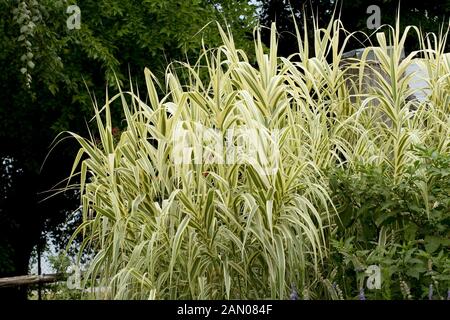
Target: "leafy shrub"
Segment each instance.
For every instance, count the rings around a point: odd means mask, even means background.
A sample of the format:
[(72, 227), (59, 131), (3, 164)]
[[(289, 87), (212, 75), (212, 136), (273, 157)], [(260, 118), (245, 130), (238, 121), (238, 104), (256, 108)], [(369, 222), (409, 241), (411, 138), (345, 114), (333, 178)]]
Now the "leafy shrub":
[(340, 218), (333, 245), (335, 251), (333, 265), (341, 266), (342, 277), (347, 279), (345, 286), (349, 293), (355, 294), (364, 278), (364, 271), (368, 265), (380, 265), (382, 272), (382, 290), (369, 296), (392, 299), (429, 297), (446, 298), (450, 283), (450, 156), (419, 147), (416, 151), (418, 159), (408, 167), (399, 184), (395, 184), (385, 167), (361, 166), (353, 170), (337, 170), (330, 175), (330, 184), (334, 202), (337, 206)]

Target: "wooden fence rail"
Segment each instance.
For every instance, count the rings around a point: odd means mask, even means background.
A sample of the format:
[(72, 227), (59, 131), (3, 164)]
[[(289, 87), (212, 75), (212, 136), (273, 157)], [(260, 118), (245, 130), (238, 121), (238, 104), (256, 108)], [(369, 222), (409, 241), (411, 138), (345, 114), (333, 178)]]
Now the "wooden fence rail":
[(0, 288), (8, 287), (12, 287), (24, 285), (51, 283), (59, 281), (64, 280), (65, 275), (62, 273), (58, 273), (54, 274), (32, 275), (17, 276), (11, 277), (0, 278)]

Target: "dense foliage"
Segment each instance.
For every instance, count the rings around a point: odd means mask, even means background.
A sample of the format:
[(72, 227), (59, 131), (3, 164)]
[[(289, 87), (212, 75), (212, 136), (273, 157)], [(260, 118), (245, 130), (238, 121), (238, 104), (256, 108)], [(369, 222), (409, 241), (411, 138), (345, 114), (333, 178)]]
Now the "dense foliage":
[[(83, 0), (71, 1), (49, 0), (0, 0), (0, 162), (0, 276), (22, 275), (28, 273), (30, 254), (35, 247), (43, 248), (43, 232), (50, 233), (58, 246), (64, 246), (79, 220), (72, 218), (82, 216), (79, 211), (73, 212), (79, 205), (79, 190), (63, 190), (50, 198), (48, 190), (67, 176), (78, 146), (68, 139), (56, 146), (48, 158), (49, 148), (56, 135), (66, 129), (86, 137), (92, 133), (95, 147), (103, 148), (98, 129), (89, 125), (93, 115), (92, 100), (106, 101), (105, 86), (112, 92), (131, 89), (132, 81), (135, 93), (140, 92), (140, 100), (150, 104), (144, 89), (147, 84), (141, 70), (148, 66), (161, 85), (155, 84), (156, 94), (169, 102), (175, 81), (189, 87), (196, 81), (211, 85), (213, 71), (206, 55), (194, 66), (198, 56), (222, 44), (222, 38), (212, 21), (217, 20), (232, 31), (236, 48), (243, 49), (248, 63), (252, 68), (257, 64), (251, 32), (257, 21), (269, 28), (272, 21), (277, 21), (277, 76), (292, 72), (296, 74), (287, 87), (304, 82), (308, 92), (291, 95), (287, 99), (305, 99), (312, 106), (316, 104), (330, 111), (335, 99), (346, 99), (355, 92), (337, 92), (344, 89), (338, 70), (339, 59), (321, 50), (328, 45), (324, 38), (317, 43), (316, 28), (329, 22), (337, 1), (304, 1), (266, 0), (249, 2), (245, 0), (145, 0)], [(437, 31), (437, 25), (449, 17), (449, 0), (411, 1), (402, 3), (401, 31), (408, 22), (419, 26), (423, 32)], [(381, 23), (394, 23), (398, 0), (345, 0), (337, 6), (343, 8), (340, 17), (349, 31), (366, 30), (367, 6), (374, 4), (381, 6)], [(327, 176), (334, 157), (341, 165), (347, 151), (342, 145), (334, 156), (321, 159), (319, 154), (328, 148), (311, 137), (311, 148), (316, 148), (313, 164), (318, 176), (313, 177), (331, 198), (331, 192), (322, 177)], [(433, 91), (429, 98), (433, 104), (447, 104), (445, 72), (438, 57), (431, 54), (427, 68), (433, 72), (432, 83)], [(113, 146), (118, 145), (128, 127), (121, 103), (118, 99), (110, 104)], [(403, 46), (414, 51), (420, 44), (442, 54), (450, 47), (442, 35), (438, 48), (432, 36), (429, 43), (412, 32)], [(69, 29), (66, 22), (73, 12), (66, 11), (71, 4), (79, 6), (81, 14), (80, 28)], [(228, 62), (220, 60), (224, 73), (232, 83), (230, 91), (238, 91), (244, 79), (235, 79), (228, 74)], [(294, 67), (280, 59), (299, 52), (293, 13), (296, 18), (303, 41), (300, 54), (289, 58)], [(361, 46), (360, 42), (343, 36), (332, 38), (348, 50)], [(314, 65), (318, 60), (320, 65), (332, 62), (331, 73), (319, 80)], [(427, 139), (425, 146), (438, 146), (436, 150), (445, 156), (444, 140)], [(445, 135), (445, 123), (433, 122), (438, 127), (432, 132), (425, 131), (428, 137)], [(337, 114), (349, 116), (354, 110), (339, 100)], [(270, 46), (272, 35), (268, 28), (262, 30), (261, 39), (266, 46)], [(167, 64), (174, 60), (189, 61), (189, 66), (171, 65), (178, 70), (166, 70)], [(17, 290), (1, 289), (0, 298), (14, 298)], [(332, 145), (335, 138), (354, 143), (354, 138), (333, 135), (328, 136)], [(204, 88), (196, 90), (203, 97), (211, 94)], [(299, 59), (301, 63), (300, 73), (293, 72)], [(401, 174), (394, 172), (396, 183), (403, 179)], [(256, 82), (263, 81), (256, 67)], [(324, 221), (334, 227), (337, 222), (332, 219)], [(315, 28), (303, 28), (312, 22), (317, 23)], [(351, 99), (351, 104), (359, 105), (362, 100)], [(407, 164), (393, 164), (399, 171)], [(332, 215), (336, 211), (328, 205), (318, 211), (327, 207)], [(18, 293), (24, 298), (26, 287)], [(379, 95), (393, 95), (389, 90)], [(317, 14), (311, 14), (309, 4)], [(176, 80), (165, 78), (173, 74)], [(362, 127), (369, 128), (371, 120)]]
[[(83, 244), (96, 252), (84, 279), (90, 283), (99, 278), (97, 286), (108, 289), (101, 297), (121, 299), (147, 299), (288, 298), (291, 294), (305, 298), (353, 298), (445, 297), (448, 286), (448, 160), (450, 149), (449, 103), (450, 99), (450, 60), (444, 53), (447, 34), (424, 36), (416, 27), (407, 27), (403, 33), (398, 24), (376, 35), (376, 45), (366, 48), (360, 59), (344, 59), (345, 46), (350, 37), (339, 20), (332, 20), (326, 28), (297, 29), (298, 53), (290, 58), (278, 57), (276, 29), (272, 25), (269, 49), (264, 49), (259, 32), (255, 33), (255, 64), (250, 62), (245, 52), (237, 48), (231, 35), (219, 28), (224, 44), (216, 49), (206, 49), (196, 64), (182, 63), (166, 70), (166, 94), (161, 98), (157, 93), (157, 82), (149, 70), (145, 71), (148, 100), (135, 89), (107, 97), (105, 105), (95, 105), (98, 137), (87, 138), (71, 133), (81, 145), (72, 172), (81, 178), (81, 184), (72, 186), (82, 193), (83, 223), (77, 231), (85, 235)], [(227, 134), (243, 127), (259, 133), (248, 143), (260, 146), (256, 157), (245, 153), (241, 161), (229, 162), (226, 148), (211, 144), (216, 138), (225, 136), (233, 147), (247, 136), (237, 133), (237, 141)], [(414, 62), (427, 71), (428, 90), (424, 101), (413, 96), (422, 88), (409, 87), (413, 75), (404, 73)], [(376, 264), (382, 271), (382, 290), (365, 294), (364, 271), (368, 264)], [(123, 105), (126, 125), (118, 140), (114, 138), (110, 105), (118, 100)], [(421, 50), (403, 57), (403, 48), (410, 32), (420, 39)], [(181, 129), (192, 148), (181, 152), (176, 142)], [(308, 34), (313, 34), (314, 53), (309, 51)], [(417, 152), (416, 145), (426, 146), (427, 151)], [(210, 130), (207, 135), (198, 129), (199, 125)]]
[[(91, 105), (93, 96), (104, 101), (105, 85), (115, 87), (115, 75), (124, 86), (128, 86), (128, 75), (133, 73), (135, 83), (145, 86), (144, 79), (140, 76), (145, 66), (152, 68), (157, 76), (163, 77), (166, 64), (174, 59), (183, 59), (196, 57), (204, 42), (205, 47), (219, 44), (220, 38), (207, 23), (216, 20), (227, 21), (243, 47), (251, 46), (251, 31), (256, 19), (252, 5), (244, 1), (211, 1), (207, 0), (191, 1), (144, 1), (96, 0), (63, 1), (47, 0), (0, 0), (0, 160), (2, 164), (0, 175), (1, 191), (0, 202), (0, 276), (23, 275), (28, 273), (28, 263), (32, 249), (39, 243), (42, 231), (54, 232), (57, 240), (62, 239), (60, 245), (64, 247), (65, 237), (56, 227), (59, 223), (64, 222), (69, 213), (77, 208), (77, 195), (69, 191), (42, 202), (49, 195), (48, 190), (65, 178), (76, 150), (75, 144), (66, 141), (56, 147), (44, 163), (52, 142), (60, 131), (69, 130), (88, 135), (87, 124), (93, 115)], [(77, 4), (81, 14), (80, 28), (68, 29), (67, 23), (74, 11), (67, 12), (68, 6)], [(115, 126), (120, 127), (122, 116), (120, 107), (114, 119)], [(7, 298), (15, 296), (2, 288), (0, 296)]]
[(335, 203), (339, 213), (338, 228), (332, 242), (333, 250), (331, 267), (337, 267), (336, 281), (340, 286), (348, 298), (354, 296), (363, 285), (364, 272), (369, 265), (380, 265), (382, 272), (382, 288), (367, 294), (368, 298), (404, 299), (432, 297), (439, 299), (446, 298), (450, 286), (450, 156), (431, 150), (418, 149), (418, 160), (409, 165), (400, 183), (395, 185), (385, 167), (363, 166), (353, 170), (339, 170), (330, 176), (330, 185)]

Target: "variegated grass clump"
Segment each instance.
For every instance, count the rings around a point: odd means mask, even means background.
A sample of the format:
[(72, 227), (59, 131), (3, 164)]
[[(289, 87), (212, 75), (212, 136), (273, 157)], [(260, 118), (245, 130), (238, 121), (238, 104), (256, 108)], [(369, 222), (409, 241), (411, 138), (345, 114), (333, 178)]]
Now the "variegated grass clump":
[[(417, 28), (409, 27), (401, 35), (399, 25), (389, 29), (390, 37), (378, 32), (376, 46), (366, 49), (361, 60), (342, 62), (346, 44), (353, 35), (346, 32), (339, 20), (334, 20), (324, 29), (314, 24), (314, 43), (310, 47), (306, 27), (303, 34), (297, 31), (298, 53), (292, 58), (277, 57), (277, 39), (275, 25), (271, 29), (271, 41), (267, 51), (262, 43), (259, 31), (255, 31), (255, 49), (256, 63), (252, 63), (244, 52), (236, 48), (231, 35), (219, 28), (224, 45), (213, 50), (204, 50), (196, 64), (178, 63), (176, 68), (168, 68), (165, 77), (165, 96), (158, 97), (155, 78), (149, 70), (145, 70), (148, 98), (143, 100), (136, 91), (120, 92), (107, 100), (102, 108), (95, 107), (100, 144), (72, 133), (81, 145), (71, 176), (78, 170), (81, 183), (74, 186), (82, 191), (83, 222), (77, 232), (84, 235), (83, 248), (89, 246), (97, 253), (83, 279), (104, 288), (101, 298), (114, 299), (287, 299), (293, 285), (310, 298), (321, 298), (315, 289), (319, 284), (319, 271), (328, 254), (328, 239), (332, 234), (337, 216), (329, 196), (325, 171), (334, 166), (352, 166), (357, 163), (388, 164), (396, 181), (401, 181), (404, 165), (414, 160), (409, 147), (418, 143), (436, 147), (440, 152), (449, 153), (450, 58), (443, 53), (447, 34), (423, 36)], [(193, 140), (196, 135), (194, 123), (223, 134), (244, 125), (262, 132), (278, 132), (277, 170), (267, 172), (259, 159), (235, 163), (195, 162), (177, 164), (174, 158), (174, 135), (180, 122)], [(420, 52), (425, 58), (419, 61), (427, 71), (429, 91), (425, 102), (410, 98), (416, 93), (408, 84), (410, 77), (405, 77), (406, 68), (415, 61)], [(122, 102), (127, 127), (114, 143), (109, 104), (118, 99)], [(408, 31), (419, 34), (423, 48), (402, 59), (401, 54)], [(371, 67), (377, 86), (364, 87), (366, 72)], [(225, 149), (208, 150), (213, 157), (225, 157)], [(370, 50), (378, 60), (376, 69), (367, 59)], [(185, 81), (179, 81), (179, 72), (183, 73)], [(265, 144), (264, 153), (272, 152)], [(358, 70), (350, 76), (349, 69)]]

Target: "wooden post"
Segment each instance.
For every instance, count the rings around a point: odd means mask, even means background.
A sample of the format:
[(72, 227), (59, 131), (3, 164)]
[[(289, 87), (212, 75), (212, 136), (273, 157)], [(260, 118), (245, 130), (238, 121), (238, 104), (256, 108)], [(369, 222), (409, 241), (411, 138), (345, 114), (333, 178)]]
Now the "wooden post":
[[(41, 237), (39, 236), (38, 244), (37, 244), (38, 266), (38, 275), (40, 278), (41, 274), (41, 247), (40, 245)], [(38, 285), (38, 300), (41, 301), (42, 299), (41, 288), (42, 290), (41, 282), (39, 282)]]

